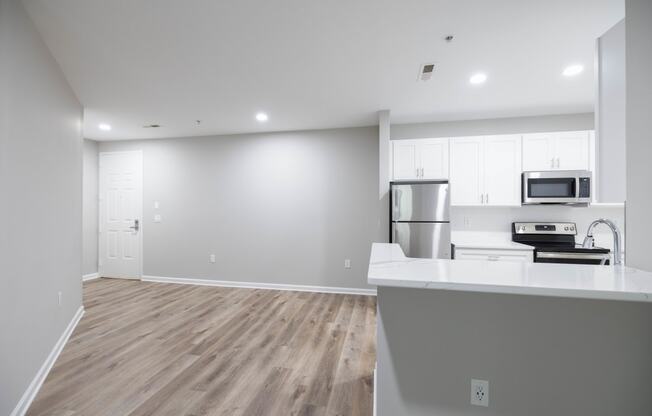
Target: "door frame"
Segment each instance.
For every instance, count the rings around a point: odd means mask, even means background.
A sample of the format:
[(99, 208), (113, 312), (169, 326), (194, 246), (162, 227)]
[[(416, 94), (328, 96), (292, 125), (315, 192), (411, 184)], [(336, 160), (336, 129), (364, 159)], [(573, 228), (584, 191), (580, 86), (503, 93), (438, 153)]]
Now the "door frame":
[(102, 212), (104, 202), (100, 184), (101, 184), (103, 172), (102, 169), (102, 159), (103, 155), (136, 154), (140, 160), (141, 168), (141, 203), (139, 217), (140, 218), (139, 231), (140, 237), (138, 242), (139, 250), (139, 259), (137, 263), (138, 269), (137, 276), (133, 278), (123, 278), (127, 280), (142, 280), (143, 274), (144, 252), (143, 248), (145, 223), (143, 215), (144, 207), (144, 164), (143, 149), (138, 150), (120, 151), (111, 151), (99, 152), (98, 157), (98, 275), (102, 278), (102, 256), (99, 251), (103, 217)]

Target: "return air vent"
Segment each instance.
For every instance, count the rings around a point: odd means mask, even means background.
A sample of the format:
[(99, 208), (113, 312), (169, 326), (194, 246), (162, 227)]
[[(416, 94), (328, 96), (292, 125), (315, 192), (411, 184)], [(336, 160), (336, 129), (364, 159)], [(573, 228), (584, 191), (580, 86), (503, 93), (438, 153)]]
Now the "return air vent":
[(435, 69), (435, 64), (433, 63), (426, 63), (421, 65), (418, 77), (417, 79), (422, 81), (426, 81), (430, 80)]

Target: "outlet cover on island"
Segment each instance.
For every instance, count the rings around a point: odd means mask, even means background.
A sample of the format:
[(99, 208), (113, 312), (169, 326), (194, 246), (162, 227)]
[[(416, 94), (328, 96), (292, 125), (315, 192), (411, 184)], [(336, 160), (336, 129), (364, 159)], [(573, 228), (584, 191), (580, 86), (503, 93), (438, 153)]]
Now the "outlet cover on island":
[(471, 379), (471, 403), (472, 405), (488, 407), (489, 405), (489, 381), (484, 380)]
[(349, 259), (345, 259), (344, 262), (344, 268), (349, 269), (351, 268), (351, 260)]

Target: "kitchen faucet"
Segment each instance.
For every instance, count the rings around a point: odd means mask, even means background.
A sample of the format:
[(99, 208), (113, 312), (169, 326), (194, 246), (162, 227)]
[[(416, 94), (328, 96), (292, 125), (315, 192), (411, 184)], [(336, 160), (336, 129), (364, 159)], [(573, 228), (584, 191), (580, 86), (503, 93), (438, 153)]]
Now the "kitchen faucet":
[(585, 248), (593, 248), (594, 246), (593, 229), (599, 224), (605, 224), (611, 229), (613, 236), (614, 244), (613, 265), (621, 265), (622, 263), (621, 259), (620, 238), (620, 232), (618, 228), (614, 222), (610, 220), (606, 219), (597, 219), (591, 223), (587, 231), (587, 234), (583, 242), (582, 247)]

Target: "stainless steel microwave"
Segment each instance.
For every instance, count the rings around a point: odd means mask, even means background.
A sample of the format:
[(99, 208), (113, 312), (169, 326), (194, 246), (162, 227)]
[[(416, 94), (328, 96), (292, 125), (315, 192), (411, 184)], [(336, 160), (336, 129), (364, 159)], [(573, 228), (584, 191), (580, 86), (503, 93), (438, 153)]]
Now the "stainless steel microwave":
[(539, 171), (535, 172), (531, 171), (522, 173), (522, 205), (539, 204), (559, 204), (588, 205), (591, 200), (591, 188), (592, 172), (583, 170), (570, 170), (566, 171)]

